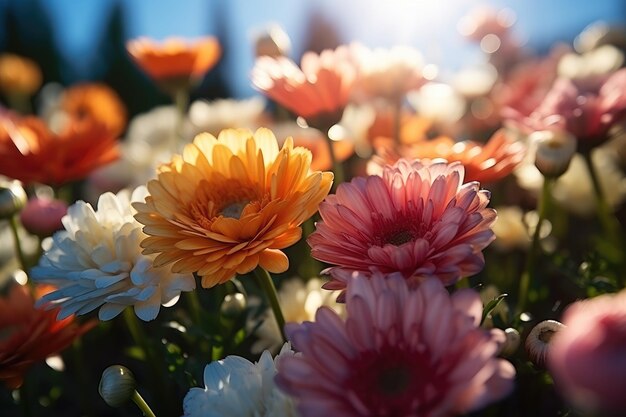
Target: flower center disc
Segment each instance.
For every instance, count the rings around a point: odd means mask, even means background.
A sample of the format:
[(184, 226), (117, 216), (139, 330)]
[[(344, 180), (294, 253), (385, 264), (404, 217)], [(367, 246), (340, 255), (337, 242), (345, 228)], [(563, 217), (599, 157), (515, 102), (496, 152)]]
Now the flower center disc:
[(411, 242), (414, 238), (413, 234), (407, 230), (402, 230), (396, 232), (392, 234), (386, 239), (386, 243), (392, 244), (395, 246), (399, 246), (405, 243)]
[(231, 218), (238, 219), (240, 218), (243, 210), (251, 200), (245, 200), (238, 202), (232, 203), (224, 207), (220, 214), (225, 217)]

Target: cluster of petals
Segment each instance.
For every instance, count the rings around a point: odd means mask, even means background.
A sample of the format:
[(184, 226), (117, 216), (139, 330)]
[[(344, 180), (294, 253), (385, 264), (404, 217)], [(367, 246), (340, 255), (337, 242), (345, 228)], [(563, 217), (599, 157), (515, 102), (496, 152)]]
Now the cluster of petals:
[(397, 46), (390, 49), (384, 49), (380, 48), (370, 49), (360, 44), (352, 44), (350, 47), (356, 63), (358, 72), (355, 95), (364, 98), (383, 98), (395, 102), (402, 99), (407, 92), (418, 88), (424, 84), (423, 70), (424, 64), (422, 56), (416, 49), (405, 46)]
[(376, 416), (450, 416), (478, 409), (505, 396), (512, 390), (515, 370), (510, 363), (496, 357), (506, 337), (500, 329), (486, 330), (479, 327), (483, 307), (478, 294), (472, 290), (461, 290), (450, 296), (439, 280), (429, 278), (416, 288), (411, 288), (400, 274), (364, 276), (355, 272), (351, 278), (346, 300), (347, 318), (344, 322), (336, 313), (325, 307), (318, 309), (315, 322), (286, 325), (286, 333), (300, 355), (278, 359), (277, 385), (294, 398), (301, 416), (308, 417), (328, 415), (337, 417)]
[(0, 333), (2, 337), (0, 341), (0, 382), (4, 383), (9, 389), (16, 389), (22, 385), (25, 373), (32, 365), (60, 352), (72, 344), (75, 339), (93, 327), (93, 322), (81, 325), (74, 321), (74, 317), (70, 316), (57, 322), (57, 310), (47, 310), (43, 308), (36, 308), (34, 299), (27, 288), (19, 285), (13, 285), (6, 297), (0, 298)]
[(279, 57), (275, 58), (267, 56), (259, 57), (252, 72), (252, 82), (255, 87), (274, 100), (311, 123), (320, 118), (328, 118), (330, 126), (339, 121), (343, 110), (349, 100), (355, 78), (355, 70), (349, 47), (341, 46), (334, 50), (324, 50), (319, 55), (309, 51), (303, 55), (300, 68), (293, 61), (285, 57)]
[(554, 336), (548, 350), (548, 368), (555, 380), (555, 386), (566, 398), (569, 402), (586, 411), (597, 413), (601, 411), (612, 413), (609, 415), (623, 415), (626, 411), (626, 398), (624, 394), (624, 382), (626, 378), (626, 362), (624, 356), (626, 349), (626, 289), (617, 294), (605, 295), (574, 303), (566, 310), (562, 320), (565, 327)]
[[(464, 170), (461, 164), (423, 160), (411, 162), (401, 158), (394, 166), (385, 166), (381, 176), (360, 177), (339, 186), (336, 194), (328, 197), (320, 206), (321, 221), (316, 224), (316, 230), (308, 239), (314, 258), (332, 264), (331, 271), (342, 270), (367, 272), (373, 267), (385, 273), (400, 272), (408, 279), (430, 276), (438, 277), (445, 285), (451, 285), (462, 277), (477, 273), (485, 266), (482, 251), (495, 237), (490, 227), (497, 217), (495, 211), (487, 207), (490, 195), (487, 190), (480, 190), (477, 182), (463, 183)], [(344, 289), (347, 283), (343, 274), (333, 274), (333, 280), (324, 285), (328, 289)]]
[(78, 120), (86, 119), (90, 119), (106, 126), (112, 136), (117, 137), (123, 132), (126, 126), (127, 118), (127, 114), (126, 107), (117, 93), (105, 84), (99, 83), (82, 83), (70, 87), (63, 92), (60, 107), (67, 117)]
[(268, 350), (264, 351), (257, 363), (252, 363), (246, 359), (238, 356), (229, 356), (222, 360), (212, 362), (204, 368), (204, 388), (192, 388), (185, 397), (183, 403), (184, 417), (211, 417), (234, 416), (275, 417), (298, 417), (292, 400), (276, 388), (274, 381), (276, 370), (275, 361), (295, 355), (289, 344), (285, 344), (274, 360)]
[(155, 81), (167, 81), (175, 79), (189, 79), (196, 80), (202, 78), (217, 62), (221, 54), (221, 50), (218, 40), (214, 37), (205, 37), (194, 41), (190, 41), (179, 38), (169, 38), (162, 42), (157, 42), (147, 38), (140, 38), (129, 41), (126, 46), (131, 57), (139, 67)]
[(140, 242), (146, 237), (141, 230), (141, 226), (133, 217), (132, 202), (141, 201), (147, 193), (146, 187), (139, 187), (131, 195), (126, 189), (117, 194), (108, 193), (101, 195), (96, 211), (90, 204), (80, 201), (69, 207), (67, 215), (61, 220), (65, 229), (54, 234), (52, 245), (45, 253), (36, 267), (31, 270), (34, 281), (55, 285), (58, 289), (42, 297), (42, 301), (49, 303), (47, 307), (60, 306), (59, 319), (63, 319), (73, 314), (85, 314), (98, 308), (100, 320), (109, 320), (121, 313), (126, 307), (133, 306), (138, 317), (145, 321), (155, 319), (162, 304), (169, 305), (176, 302), (182, 291), (192, 291), (196, 286), (192, 275), (173, 274), (166, 268), (158, 268), (153, 265), (154, 257), (141, 254)]
[(414, 159), (431, 159), (442, 158), (452, 162), (458, 161), (465, 167), (465, 177), (466, 181), (495, 182), (507, 177), (525, 157), (525, 147), (523, 143), (508, 138), (505, 130), (501, 129), (492, 136), (487, 143), (483, 144), (472, 141), (457, 142), (447, 137), (441, 137), (431, 140), (416, 141), (410, 144), (396, 144), (388, 143), (384, 146), (377, 147), (377, 154), (368, 165), (368, 173), (373, 175), (382, 173), (384, 165), (394, 164), (399, 158)]
[(587, 149), (601, 144), (609, 138), (609, 130), (626, 116), (626, 99), (622, 92), (626, 87), (626, 68), (615, 72), (601, 82), (585, 82), (585, 80), (573, 80), (562, 78), (556, 81), (539, 106), (528, 117), (521, 114), (513, 115), (512, 121), (528, 132), (558, 128), (566, 130), (575, 136), (580, 142), (579, 148)]
[(171, 162), (160, 167), (157, 179), (148, 183), (149, 194), (144, 203), (135, 203), (136, 219), (145, 226), (143, 230), (149, 236), (141, 244), (146, 254), (158, 253), (155, 260), (157, 266), (172, 264), (171, 270), (178, 273), (197, 272), (202, 278), (202, 285), (207, 288), (227, 281), (236, 275), (249, 273), (258, 266), (275, 273), (286, 271), (289, 264), (287, 256), (280, 250), (297, 242), (301, 237), (301, 223), (313, 215), (331, 187), (333, 174), (328, 172), (311, 171), (311, 151), (295, 146), (289, 137), (279, 150), (276, 138), (270, 130), (260, 129), (255, 132), (228, 129), (221, 132), (217, 139), (209, 134), (201, 134), (185, 147), (183, 154), (174, 156)]
[(91, 120), (85, 120), (68, 123), (60, 133), (53, 133), (39, 118), (5, 115), (0, 115), (0, 174), (19, 180), (27, 184), (35, 182), (53, 185), (60, 185), (69, 181), (82, 179), (95, 169), (116, 160), (119, 156), (118, 142), (106, 126)]

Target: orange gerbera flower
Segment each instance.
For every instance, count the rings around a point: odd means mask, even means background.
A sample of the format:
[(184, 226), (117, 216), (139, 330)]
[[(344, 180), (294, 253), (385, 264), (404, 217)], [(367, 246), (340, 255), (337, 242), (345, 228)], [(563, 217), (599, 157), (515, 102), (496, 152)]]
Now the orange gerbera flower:
[(15, 389), (21, 386), (25, 373), (32, 365), (64, 350), (78, 337), (93, 327), (95, 322), (80, 325), (74, 322), (73, 316), (57, 322), (58, 309), (46, 310), (45, 307), (35, 308), (33, 298), (29, 293), (27, 288), (19, 285), (13, 285), (7, 298), (0, 298), (0, 332), (3, 336), (0, 340), (0, 380), (10, 389)]
[(194, 41), (190, 41), (179, 38), (169, 38), (160, 44), (148, 38), (141, 38), (129, 41), (127, 45), (127, 50), (132, 58), (140, 68), (154, 80), (159, 83), (180, 82), (186, 83), (199, 81), (217, 62), (221, 54), (221, 50), (218, 40), (214, 37), (204, 37)]
[(186, 146), (182, 156), (176, 155), (170, 163), (160, 167), (157, 179), (148, 183), (149, 195), (144, 203), (135, 203), (136, 219), (145, 225), (144, 232), (149, 236), (141, 243), (145, 254), (158, 253), (153, 264), (157, 267), (172, 263), (172, 272), (183, 273), (197, 272), (202, 278), (202, 285), (207, 288), (227, 281), (237, 274), (245, 274), (260, 266), (275, 274), (288, 269), (288, 257), (280, 250), (297, 242), (301, 236), (300, 224), (316, 212), (320, 203), (329, 192), (333, 176), (331, 172), (311, 172), (311, 152), (301, 147), (293, 147), (293, 142), (289, 137), (280, 150), (275, 137), (269, 129), (260, 129), (255, 132), (229, 129), (222, 131), (217, 139), (206, 133), (197, 136), (192, 143)]
[(112, 136), (119, 136), (123, 131), (126, 125), (127, 117), (125, 106), (116, 92), (106, 85), (99, 83), (85, 83), (70, 87), (64, 92), (61, 104), (61, 109), (71, 118), (79, 120), (86, 119), (91, 119), (106, 126)]
[(258, 57), (252, 73), (252, 82), (255, 87), (271, 98), (298, 115), (306, 119), (309, 125), (323, 130), (327, 130), (340, 120), (344, 109), (349, 100), (355, 77), (355, 69), (347, 46), (342, 46), (334, 50), (325, 50), (319, 55), (312, 52), (306, 52), (302, 58), (300, 68), (291, 60), (285, 57), (274, 58), (267, 56)]
[(32, 95), (38, 90), (42, 82), (42, 76), (41, 71), (35, 62), (27, 58), (12, 54), (4, 54), (0, 56), (0, 90), (9, 94), (15, 94)]
[(485, 145), (472, 141), (456, 142), (450, 138), (442, 136), (432, 140), (425, 140), (406, 145), (393, 146), (391, 141), (387, 142), (387, 146), (378, 146), (377, 154), (368, 165), (368, 172), (373, 175), (382, 170), (382, 166), (386, 164), (394, 164), (399, 158), (416, 159), (426, 159), (444, 158), (450, 162), (459, 161), (465, 168), (465, 181), (478, 181), (482, 183), (498, 181), (510, 174), (513, 170), (523, 159), (525, 151), (524, 145), (508, 138), (505, 131), (501, 129), (494, 134)]
[(37, 182), (52, 185), (60, 185), (68, 181), (81, 179), (94, 169), (118, 158), (119, 154), (118, 144), (115, 137), (102, 125), (89, 120), (70, 122), (60, 134), (52, 133), (42, 121), (34, 117), (9, 117), (0, 115), (0, 174), (28, 183)]

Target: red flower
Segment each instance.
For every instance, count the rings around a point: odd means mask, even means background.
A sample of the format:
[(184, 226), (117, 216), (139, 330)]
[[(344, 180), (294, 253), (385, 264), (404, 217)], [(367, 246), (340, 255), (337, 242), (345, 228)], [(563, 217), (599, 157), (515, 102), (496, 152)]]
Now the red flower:
[(45, 307), (35, 308), (33, 298), (29, 293), (27, 288), (19, 285), (14, 285), (10, 290), (8, 298), (0, 298), (0, 333), (4, 334), (0, 342), (0, 380), (10, 389), (18, 388), (22, 384), (25, 373), (32, 365), (60, 352), (72, 344), (75, 339), (94, 327), (95, 321), (81, 325), (74, 322), (73, 316), (57, 321), (58, 309), (46, 310)]

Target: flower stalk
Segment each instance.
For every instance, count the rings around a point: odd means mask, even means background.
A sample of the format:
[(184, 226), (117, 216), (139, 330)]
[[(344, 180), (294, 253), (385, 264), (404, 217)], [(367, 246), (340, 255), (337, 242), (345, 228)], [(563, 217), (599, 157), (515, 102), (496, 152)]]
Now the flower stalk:
[(254, 274), (260, 286), (266, 295), (276, 319), (278, 327), (280, 331), (283, 342), (286, 342), (287, 340), (284, 330), (285, 324), (285, 320), (280, 305), (276, 288), (270, 275), (266, 270), (259, 266), (254, 270)]
[(19, 234), (19, 226), (17, 220), (17, 215), (13, 215), (8, 219), (10, 227), (13, 237), (16, 255), (17, 255), (19, 263), (20, 263), (20, 267), (24, 272), (28, 273), (27, 265), (28, 266), (21, 244)]
[(545, 177), (538, 206), (538, 219), (536, 227), (535, 227), (524, 270), (520, 279), (516, 312), (516, 317), (523, 313), (526, 306), (529, 289), (535, 282), (536, 262), (541, 250), (540, 244), (541, 230), (543, 222), (546, 218), (551, 202), (551, 192), (554, 179), (549, 177)]
[(131, 398), (132, 400), (138, 407), (142, 412), (144, 416), (149, 417), (156, 417), (154, 413), (151, 409), (147, 403), (139, 393), (136, 389)]

